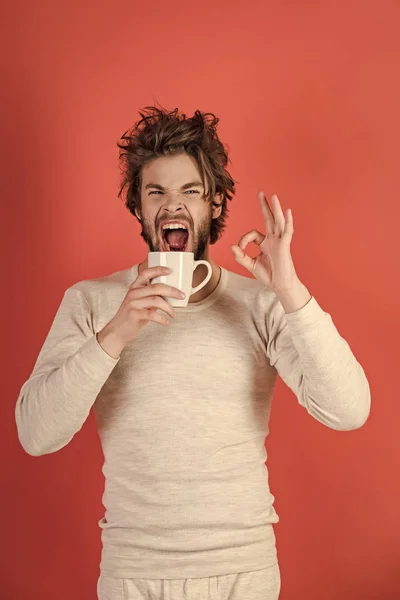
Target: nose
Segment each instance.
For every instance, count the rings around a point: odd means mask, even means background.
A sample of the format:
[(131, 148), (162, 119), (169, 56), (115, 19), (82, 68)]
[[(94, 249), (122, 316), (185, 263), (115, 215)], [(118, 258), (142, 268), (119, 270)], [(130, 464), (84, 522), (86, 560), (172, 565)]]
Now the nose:
[(163, 208), (165, 212), (172, 213), (170, 214), (178, 213), (183, 210), (183, 205), (181, 199), (178, 197), (172, 194), (168, 194)]
[(164, 208), (164, 212), (173, 214), (177, 213), (180, 213), (183, 209), (183, 207), (179, 206), (167, 206)]

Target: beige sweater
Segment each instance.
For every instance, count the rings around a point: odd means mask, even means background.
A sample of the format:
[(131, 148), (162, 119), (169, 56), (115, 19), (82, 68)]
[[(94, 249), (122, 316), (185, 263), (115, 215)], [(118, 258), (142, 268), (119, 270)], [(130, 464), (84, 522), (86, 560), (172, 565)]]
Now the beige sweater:
[(118, 360), (107, 355), (94, 336), (115, 314), (137, 273), (137, 265), (106, 277), (78, 282), (66, 291), (30, 377), (22, 386), (16, 407), (16, 419), (20, 443), (29, 454), (36, 456), (61, 450), (81, 428), (93, 406), (104, 454), (105, 492), (103, 498), (106, 514), (100, 522), (103, 546), (101, 568), (104, 575), (128, 578), (194, 578), (260, 569), (277, 562), (273, 524), (278, 521), (268, 483), (265, 442), (277, 372), (311, 415), (331, 429), (348, 430), (361, 426), (369, 415), (370, 391), (365, 373), (329, 316), (313, 298), (297, 312), (286, 315), (275, 294), (260, 286), (257, 281), (223, 269), (218, 287), (207, 299), (179, 310), (167, 328), (151, 323), (141, 330), (136, 340), (125, 348)]

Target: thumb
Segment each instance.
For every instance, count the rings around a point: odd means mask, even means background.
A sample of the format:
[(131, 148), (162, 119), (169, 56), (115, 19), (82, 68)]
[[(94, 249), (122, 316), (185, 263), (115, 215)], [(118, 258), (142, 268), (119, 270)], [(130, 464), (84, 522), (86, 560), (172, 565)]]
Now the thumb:
[(251, 272), (252, 272), (253, 264), (253, 259), (252, 259), (237, 245), (232, 245), (232, 250), (234, 255), (237, 262)]

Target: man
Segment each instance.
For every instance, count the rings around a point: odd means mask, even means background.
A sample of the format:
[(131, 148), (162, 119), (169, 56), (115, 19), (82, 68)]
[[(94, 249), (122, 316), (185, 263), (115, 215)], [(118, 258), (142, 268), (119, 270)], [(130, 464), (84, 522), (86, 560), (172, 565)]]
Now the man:
[[(31, 375), (22, 387), (15, 410), (20, 441), (27, 452), (36, 456), (60, 450), (80, 430), (93, 406), (105, 459), (105, 516), (100, 522), (103, 545), (98, 595), (102, 600), (131, 599), (271, 600), (279, 597), (280, 577), (273, 526), (278, 520), (268, 486), (265, 445), (273, 391), (278, 373), (310, 414), (331, 429), (348, 430), (361, 427), (369, 415), (370, 391), (365, 373), (331, 319), (298, 278), (290, 253), (294, 221), (290, 209), (284, 214), (276, 195), (270, 205), (262, 192), (259, 197), (266, 232), (250, 231), (232, 248), (235, 258), (255, 277), (243, 277), (216, 265), (209, 255), (209, 247), (221, 236), (227, 212), (227, 202), (235, 194), (234, 183), (226, 168), (228, 157), (216, 131), (218, 118), (198, 111), (190, 118), (180, 112), (147, 107), (138, 122), (119, 142), (123, 177), (119, 196), (126, 190), (126, 206), (141, 222), (143, 237), (151, 251), (185, 251), (210, 261), (213, 276), (204, 288), (191, 297), (187, 307), (174, 310), (165, 298), (180, 298), (179, 290), (150, 280), (168, 271), (163, 267), (148, 268), (146, 257), (140, 264), (98, 279), (81, 281), (67, 289)], [(249, 242), (257, 243), (260, 254), (253, 260), (244, 251)], [(200, 267), (194, 272), (194, 286), (205, 276)], [(182, 229), (164, 227), (172, 222)]]

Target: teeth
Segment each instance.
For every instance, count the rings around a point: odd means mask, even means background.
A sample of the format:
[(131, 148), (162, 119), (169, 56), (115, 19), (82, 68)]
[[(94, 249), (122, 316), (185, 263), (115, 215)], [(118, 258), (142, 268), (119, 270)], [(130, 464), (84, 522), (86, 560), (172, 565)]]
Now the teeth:
[(187, 229), (184, 225), (180, 224), (167, 224), (163, 226), (163, 230), (170, 229), (182, 229), (187, 230)]

